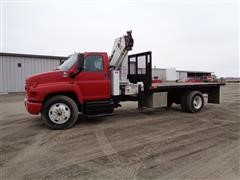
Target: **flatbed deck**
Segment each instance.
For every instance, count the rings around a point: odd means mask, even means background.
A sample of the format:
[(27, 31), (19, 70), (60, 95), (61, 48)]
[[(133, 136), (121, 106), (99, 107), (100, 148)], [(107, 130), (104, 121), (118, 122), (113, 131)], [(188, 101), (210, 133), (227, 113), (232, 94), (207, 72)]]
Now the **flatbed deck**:
[(220, 102), (219, 93), (220, 95), (220, 86), (225, 85), (225, 83), (221, 82), (196, 82), (192, 83), (192, 82), (187, 83), (179, 82), (164, 82), (162, 83), (152, 83), (152, 85), (150, 88), (150, 92), (154, 93), (157, 92), (168, 92), (169, 96), (177, 96), (182, 94), (189, 91), (199, 91), (204, 94), (208, 94), (208, 102), (211, 103), (215, 103), (219, 104)]
[(191, 87), (191, 86), (194, 87), (209, 87), (225, 85), (225, 83), (215, 82), (193, 82), (195, 83), (191, 82), (190, 83), (178, 82), (164, 82), (162, 83), (152, 83), (152, 88), (155, 89), (169, 89)]

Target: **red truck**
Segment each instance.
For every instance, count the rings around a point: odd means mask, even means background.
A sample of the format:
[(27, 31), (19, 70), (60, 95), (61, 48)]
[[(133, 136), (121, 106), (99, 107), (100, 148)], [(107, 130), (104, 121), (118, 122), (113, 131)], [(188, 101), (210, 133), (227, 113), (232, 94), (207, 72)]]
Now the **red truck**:
[(151, 108), (170, 107), (173, 103), (180, 104), (183, 111), (194, 113), (200, 111), (204, 104), (203, 94), (208, 94), (208, 103), (220, 103), (219, 97), (220, 87), (223, 83), (213, 82), (215, 83), (191, 83), (169, 82), (163, 82), (156, 85), (152, 82), (152, 54), (150, 51), (136, 54), (128, 55), (128, 51), (132, 49), (134, 41), (130, 30), (127, 34), (115, 40), (114, 46), (110, 57), (104, 52), (94, 52), (76, 53), (72, 55), (54, 71), (45, 73), (37, 74), (27, 78), (25, 87), (26, 91), (25, 105), (28, 112), (32, 114), (41, 114), (41, 118), (48, 127), (52, 129), (64, 129), (72, 127), (77, 121), (79, 112), (88, 115), (104, 114), (113, 112), (115, 108), (120, 107), (121, 101), (137, 101), (139, 108), (147, 107)]

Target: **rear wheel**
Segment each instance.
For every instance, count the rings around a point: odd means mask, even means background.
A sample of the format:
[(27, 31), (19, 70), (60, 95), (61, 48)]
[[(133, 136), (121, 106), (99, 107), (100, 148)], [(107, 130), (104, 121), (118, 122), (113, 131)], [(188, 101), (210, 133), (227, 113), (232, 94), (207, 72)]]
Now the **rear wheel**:
[(201, 111), (202, 107), (203, 109), (204, 103), (204, 99), (202, 93), (198, 91), (194, 91), (190, 92), (187, 98), (187, 110), (188, 112), (192, 112), (192, 113)]
[(192, 112), (192, 113), (201, 111), (202, 107), (203, 109), (204, 103), (204, 99), (202, 93), (198, 91), (190, 91), (192, 92), (188, 92), (183, 95), (181, 101), (181, 106), (183, 111)]
[(78, 108), (76, 103), (70, 98), (66, 96), (64, 96), (58, 95), (60, 96), (55, 96), (47, 100), (44, 105), (42, 111), (42, 119), (43, 121), (49, 128), (54, 129), (66, 129), (72, 127), (76, 122), (78, 118)]

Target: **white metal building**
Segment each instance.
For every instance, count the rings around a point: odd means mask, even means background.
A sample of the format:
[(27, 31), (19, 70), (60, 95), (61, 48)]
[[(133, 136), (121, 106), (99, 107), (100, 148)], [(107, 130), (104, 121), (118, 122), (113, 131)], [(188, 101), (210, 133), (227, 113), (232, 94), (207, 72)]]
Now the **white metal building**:
[(38, 73), (50, 71), (55, 69), (59, 66), (60, 62), (66, 59), (66, 57), (56, 56), (34, 55), (26, 54), (4, 53), (0, 53), (0, 93), (19, 92), (24, 92), (25, 84), (25, 79), (29, 76)]
[(169, 81), (180, 80), (188, 78), (203, 79), (208, 76), (212, 74), (212, 72), (198, 71), (191, 71), (181, 70), (177, 70), (173, 68), (166, 69), (158, 68), (153, 68), (152, 71), (152, 78), (154, 79), (158, 79), (164, 81)]
[(152, 71), (152, 77), (153, 79), (166, 80), (166, 69), (158, 68), (153, 68)]
[(199, 79), (204, 79), (208, 76), (212, 74), (213, 74), (213, 72), (199, 71), (189, 71), (181, 70), (177, 70), (177, 75), (178, 79), (192, 78)]

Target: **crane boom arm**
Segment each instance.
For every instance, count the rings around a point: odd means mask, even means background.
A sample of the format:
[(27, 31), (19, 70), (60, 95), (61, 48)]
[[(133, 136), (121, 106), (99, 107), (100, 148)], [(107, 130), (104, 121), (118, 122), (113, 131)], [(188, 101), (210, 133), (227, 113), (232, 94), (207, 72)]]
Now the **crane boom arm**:
[(134, 41), (131, 34), (132, 34), (132, 31), (127, 31), (127, 35), (125, 35), (121, 37), (115, 39), (114, 44), (110, 58), (110, 66), (117, 70), (120, 69), (122, 63), (128, 53), (128, 51), (132, 50), (132, 49), (134, 42)]

